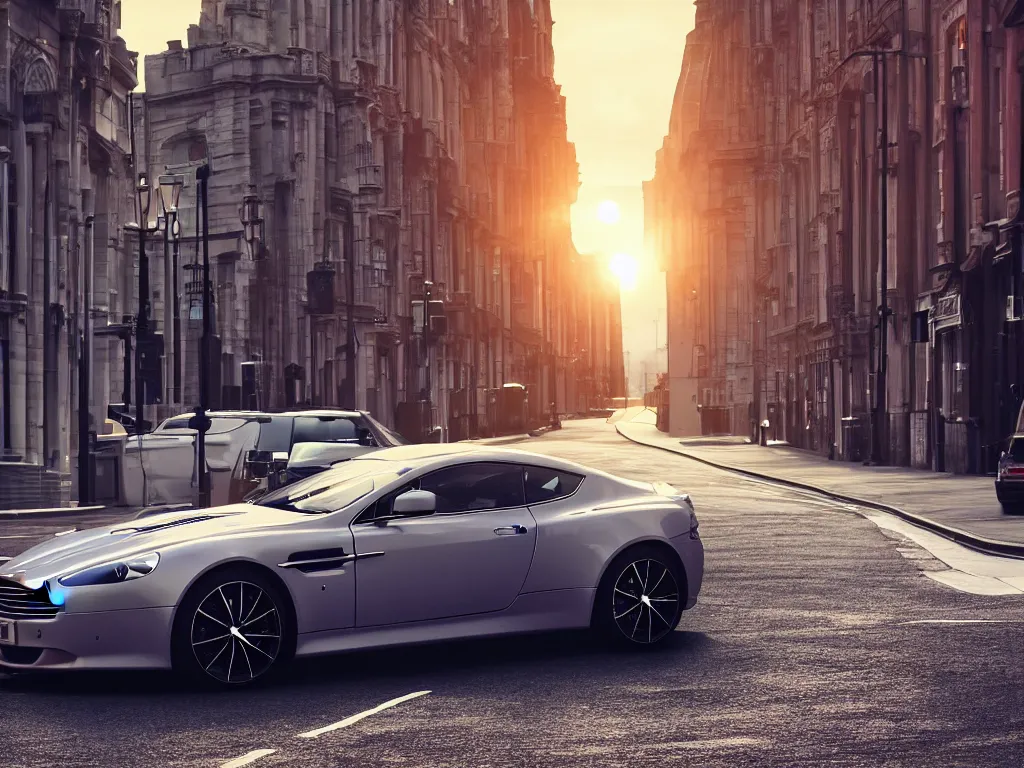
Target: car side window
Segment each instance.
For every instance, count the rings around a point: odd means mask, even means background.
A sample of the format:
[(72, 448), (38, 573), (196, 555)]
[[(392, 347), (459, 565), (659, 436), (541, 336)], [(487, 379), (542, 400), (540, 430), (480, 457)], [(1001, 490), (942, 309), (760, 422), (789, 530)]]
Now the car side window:
[(524, 476), (526, 499), (527, 504), (537, 504), (551, 501), (567, 497), (576, 492), (585, 477), (576, 474), (542, 467), (529, 466), (525, 468)]
[(457, 465), (433, 472), (420, 478), (420, 490), (433, 492), (437, 498), (437, 514), (449, 514), (525, 506), (525, 495), (523, 483), (523, 469), (520, 465), (500, 463), (474, 463)]

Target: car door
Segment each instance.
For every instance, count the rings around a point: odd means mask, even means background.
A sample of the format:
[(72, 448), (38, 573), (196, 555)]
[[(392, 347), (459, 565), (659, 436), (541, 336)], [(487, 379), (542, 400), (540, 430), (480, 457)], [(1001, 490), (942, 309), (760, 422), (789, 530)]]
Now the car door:
[[(362, 627), (441, 619), (500, 611), (510, 606), (519, 594), (529, 572), (537, 538), (536, 522), (525, 504), (522, 466), (509, 463), (479, 462), (452, 466), (426, 474), (384, 498), (360, 515), (352, 525), (356, 553), (361, 556), (356, 565), (357, 604), (356, 625)], [(384, 520), (396, 495), (414, 488), (433, 492), (438, 498), (438, 511), (426, 517)]]

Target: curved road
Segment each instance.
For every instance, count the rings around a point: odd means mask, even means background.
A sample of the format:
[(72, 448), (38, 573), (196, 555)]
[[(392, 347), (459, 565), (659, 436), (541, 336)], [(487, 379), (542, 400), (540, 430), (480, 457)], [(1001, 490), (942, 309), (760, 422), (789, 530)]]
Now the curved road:
[[(397, 765), (435, 768), (585, 766), (1016, 766), (1024, 763), (1024, 647), (1021, 598), (976, 596), (957, 591), (925, 575), (947, 568), (911, 542), (831, 503), (710, 469), (674, 455), (628, 443), (603, 422), (585, 421), (523, 445), (641, 480), (662, 480), (692, 492), (708, 557), (702, 598), (666, 647), (647, 653), (608, 652), (577, 633), (358, 654), (296, 665), (287, 682), (251, 691), (204, 695), (181, 689), (165, 674), (0, 679), (0, 766), (15, 768), (66, 766), (238, 766), (314, 768)], [(76, 523), (67, 520), (6, 523), (0, 533), (1, 554), (11, 554), (32, 542), (3, 536), (46, 535)], [(383, 710), (371, 711), (397, 697), (427, 692)]]

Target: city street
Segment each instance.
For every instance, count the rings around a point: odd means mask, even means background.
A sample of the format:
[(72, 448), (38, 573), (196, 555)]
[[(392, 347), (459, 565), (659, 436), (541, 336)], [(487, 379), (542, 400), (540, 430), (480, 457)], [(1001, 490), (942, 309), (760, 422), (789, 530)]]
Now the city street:
[[(196, 693), (180, 688), (169, 675), (149, 674), (6, 678), (0, 674), (0, 768), (68, 766), (275, 766), (314, 767), (398, 765), (460, 768), (474, 766), (818, 766), (1009, 766), (1024, 763), (1024, 647), (1021, 596), (982, 596), (952, 588), (948, 567), (897, 530), (884, 530), (851, 509), (808, 494), (741, 478), (663, 451), (630, 443), (603, 421), (566, 422), (563, 430), (513, 446), (554, 454), (633, 479), (666, 481), (693, 494), (706, 548), (706, 576), (699, 602), (667, 645), (649, 653), (611, 652), (574, 633), (352, 655), (298, 663), (284, 682), (233, 693)], [(10, 555), (49, 534), (81, 524), (75, 519), (0, 522), (0, 554)]]

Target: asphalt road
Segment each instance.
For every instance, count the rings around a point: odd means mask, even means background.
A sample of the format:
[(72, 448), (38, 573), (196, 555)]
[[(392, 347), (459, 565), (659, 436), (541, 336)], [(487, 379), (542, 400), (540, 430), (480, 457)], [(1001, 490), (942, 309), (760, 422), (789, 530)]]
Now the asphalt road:
[[(1024, 763), (1024, 677), (1021, 598), (969, 596), (924, 575), (945, 567), (917, 547), (830, 503), (708, 469), (669, 454), (627, 443), (603, 423), (587, 421), (528, 443), (529, 449), (561, 455), (629, 477), (664, 480), (693, 493), (708, 557), (702, 599), (666, 646), (648, 653), (608, 652), (581, 635), (567, 634), (353, 655), (297, 664), (286, 682), (250, 691), (203, 695), (180, 689), (168, 675), (108, 675), (0, 680), (0, 766), (23, 768), (62, 766), (222, 766), (247, 756), (261, 767), (325, 768), (387, 765), (465, 768), (489, 766), (1017, 766)], [(330, 731), (301, 737), (405, 695), (429, 692)], [(2, 524), (0, 535), (16, 535), (19, 522)], [(53, 532), (71, 527), (63, 520), (53, 522)]]

